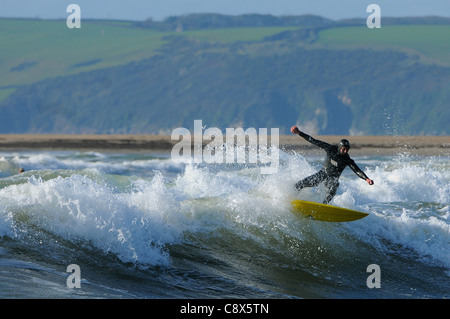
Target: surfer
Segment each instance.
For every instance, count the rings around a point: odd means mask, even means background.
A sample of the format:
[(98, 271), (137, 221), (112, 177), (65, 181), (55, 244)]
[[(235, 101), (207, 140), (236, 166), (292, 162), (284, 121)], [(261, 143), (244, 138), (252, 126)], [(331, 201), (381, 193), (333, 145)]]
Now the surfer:
[(339, 186), (339, 178), (344, 169), (348, 166), (362, 179), (364, 179), (369, 185), (373, 185), (374, 183), (355, 163), (350, 157), (348, 153), (350, 146), (348, 139), (342, 139), (338, 145), (332, 145), (322, 141), (315, 139), (301, 131), (295, 126), (291, 126), (291, 132), (302, 137), (310, 143), (323, 149), (326, 151), (326, 158), (322, 169), (318, 172), (296, 183), (295, 186), (298, 191), (306, 187), (313, 187), (317, 186), (321, 183), (323, 183), (327, 189), (327, 194), (323, 202), (324, 204), (328, 204), (335, 195)]

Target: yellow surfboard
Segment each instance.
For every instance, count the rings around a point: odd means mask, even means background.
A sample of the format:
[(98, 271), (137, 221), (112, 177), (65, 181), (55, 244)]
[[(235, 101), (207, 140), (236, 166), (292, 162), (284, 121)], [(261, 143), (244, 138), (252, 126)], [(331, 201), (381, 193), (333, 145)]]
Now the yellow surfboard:
[(365, 217), (370, 214), (357, 211), (330, 205), (300, 200), (294, 200), (291, 202), (292, 206), (292, 211), (295, 215), (308, 217), (314, 220), (320, 221), (335, 222), (345, 222), (357, 220)]

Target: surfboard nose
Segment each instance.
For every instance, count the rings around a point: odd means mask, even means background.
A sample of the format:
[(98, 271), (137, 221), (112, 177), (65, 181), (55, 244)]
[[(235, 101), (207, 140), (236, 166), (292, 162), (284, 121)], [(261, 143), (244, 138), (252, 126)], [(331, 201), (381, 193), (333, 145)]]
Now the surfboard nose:
[(291, 200), (292, 207), (292, 211), (296, 216), (307, 217), (317, 221), (338, 222), (347, 222), (357, 220), (365, 217), (369, 215), (368, 213), (361, 212), (345, 208), (338, 207), (326, 204), (312, 202), (300, 200)]

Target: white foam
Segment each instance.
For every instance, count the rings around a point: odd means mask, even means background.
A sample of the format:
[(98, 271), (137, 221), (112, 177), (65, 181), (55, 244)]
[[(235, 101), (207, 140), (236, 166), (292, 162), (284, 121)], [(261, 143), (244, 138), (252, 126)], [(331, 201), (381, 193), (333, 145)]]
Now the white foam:
[[(85, 176), (73, 175), (67, 178), (59, 177), (46, 181), (32, 177), (28, 183), (10, 186), (0, 190), (1, 211), (8, 212), (5, 216), (27, 214), (27, 223), (38, 226), (73, 242), (90, 242), (97, 248), (105, 252), (112, 252), (124, 261), (130, 261), (143, 264), (166, 264), (170, 261), (164, 245), (175, 242), (180, 234), (177, 229), (169, 224), (160, 216), (164, 214), (170, 196), (161, 193), (161, 181), (157, 178), (145, 186), (146, 199), (139, 198), (139, 192), (128, 194), (115, 193), (113, 188), (104, 184), (99, 184)], [(7, 228), (8, 220), (6, 219), (0, 224)]]
[[(281, 245), (286, 234), (301, 240), (304, 235), (289, 210), (290, 199), (297, 198), (321, 200), (324, 195), (315, 189), (304, 190), (300, 195), (293, 187), (297, 181), (318, 171), (321, 163), (304, 157), (280, 152), (280, 166), (277, 175), (260, 175), (258, 166), (200, 165), (173, 163), (166, 159), (148, 161), (132, 160), (114, 161), (109, 157), (96, 157), (99, 161), (67, 156), (62, 159), (52, 154), (27, 156), (28, 163), (34, 161), (43, 167), (52, 165), (60, 169), (66, 164), (74, 165), (78, 161), (83, 171), (69, 171), (66, 177), (59, 176), (44, 180), (38, 175), (0, 189), (0, 236), (15, 236), (15, 223), (24, 214), (26, 222), (43, 228), (70, 241), (90, 243), (98, 249), (115, 254), (123, 261), (152, 265), (166, 265), (170, 263), (168, 246), (182, 242), (186, 233), (215, 232), (219, 228), (224, 228), (241, 236), (249, 236), (265, 245), (270, 245), (270, 240), (277, 239)], [(340, 181), (340, 187), (332, 204), (369, 212), (370, 216), (360, 221), (346, 224), (343, 229), (381, 250), (387, 249), (384, 240), (413, 249), (418, 254), (440, 262), (450, 268), (448, 249), (450, 236), (449, 213), (450, 173), (448, 169), (448, 158), (434, 161), (407, 158), (357, 161), (358, 165), (376, 182), (372, 187), (347, 168)], [(151, 178), (138, 177), (121, 180), (110, 178), (102, 170), (116, 164), (118, 170), (126, 171), (123, 167), (129, 165), (145, 170), (152, 166), (155, 171)], [(431, 209), (417, 210), (417, 202), (430, 203)], [(180, 171), (174, 177), (173, 168)]]
[(396, 215), (384, 211), (380, 213), (373, 213), (356, 227), (347, 224), (346, 227), (350, 232), (355, 234), (363, 241), (377, 248), (382, 251), (389, 252), (391, 248), (387, 243), (395, 244), (400, 246), (407, 247), (416, 253), (416, 258), (422, 259), (426, 262), (434, 261), (450, 269), (450, 255), (448, 251), (450, 244), (450, 224), (446, 221), (432, 216), (428, 218), (414, 218), (415, 212), (404, 209), (402, 214)]
[(17, 168), (22, 167), (26, 168), (26, 171), (39, 170), (68, 170), (97, 169), (103, 172), (117, 173), (141, 170), (143, 172), (155, 170), (169, 172), (180, 173), (185, 166), (181, 163), (177, 163), (168, 158), (159, 159), (148, 156), (148, 158), (138, 159), (128, 158), (126, 154), (110, 154), (108, 155), (94, 152), (82, 153), (60, 152), (51, 152), (43, 153), (26, 152), (21, 154), (6, 155), (0, 158), (0, 169), (5, 166), (5, 170), (12, 171), (13, 174), (17, 173)]

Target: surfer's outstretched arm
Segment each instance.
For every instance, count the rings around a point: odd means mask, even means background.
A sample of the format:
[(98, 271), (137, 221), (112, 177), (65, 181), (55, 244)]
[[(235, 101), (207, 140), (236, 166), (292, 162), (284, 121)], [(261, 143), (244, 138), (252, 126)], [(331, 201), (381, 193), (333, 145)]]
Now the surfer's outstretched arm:
[(324, 149), (328, 149), (328, 148), (332, 147), (332, 145), (322, 141), (315, 139), (307, 134), (299, 130), (297, 126), (292, 126), (291, 128), (291, 132), (302, 137), (309, 142), (314, 145)]
[(360, 178), (365, 180), (369, 185), (373, 185), (374, 184), (373, 180), (372, 180), (369, 178), (367, 176), (355, 163), (352, 159), (350, 165), (349, 163), (350, 168), (354, 171), (356, 175), (360, 177)]

